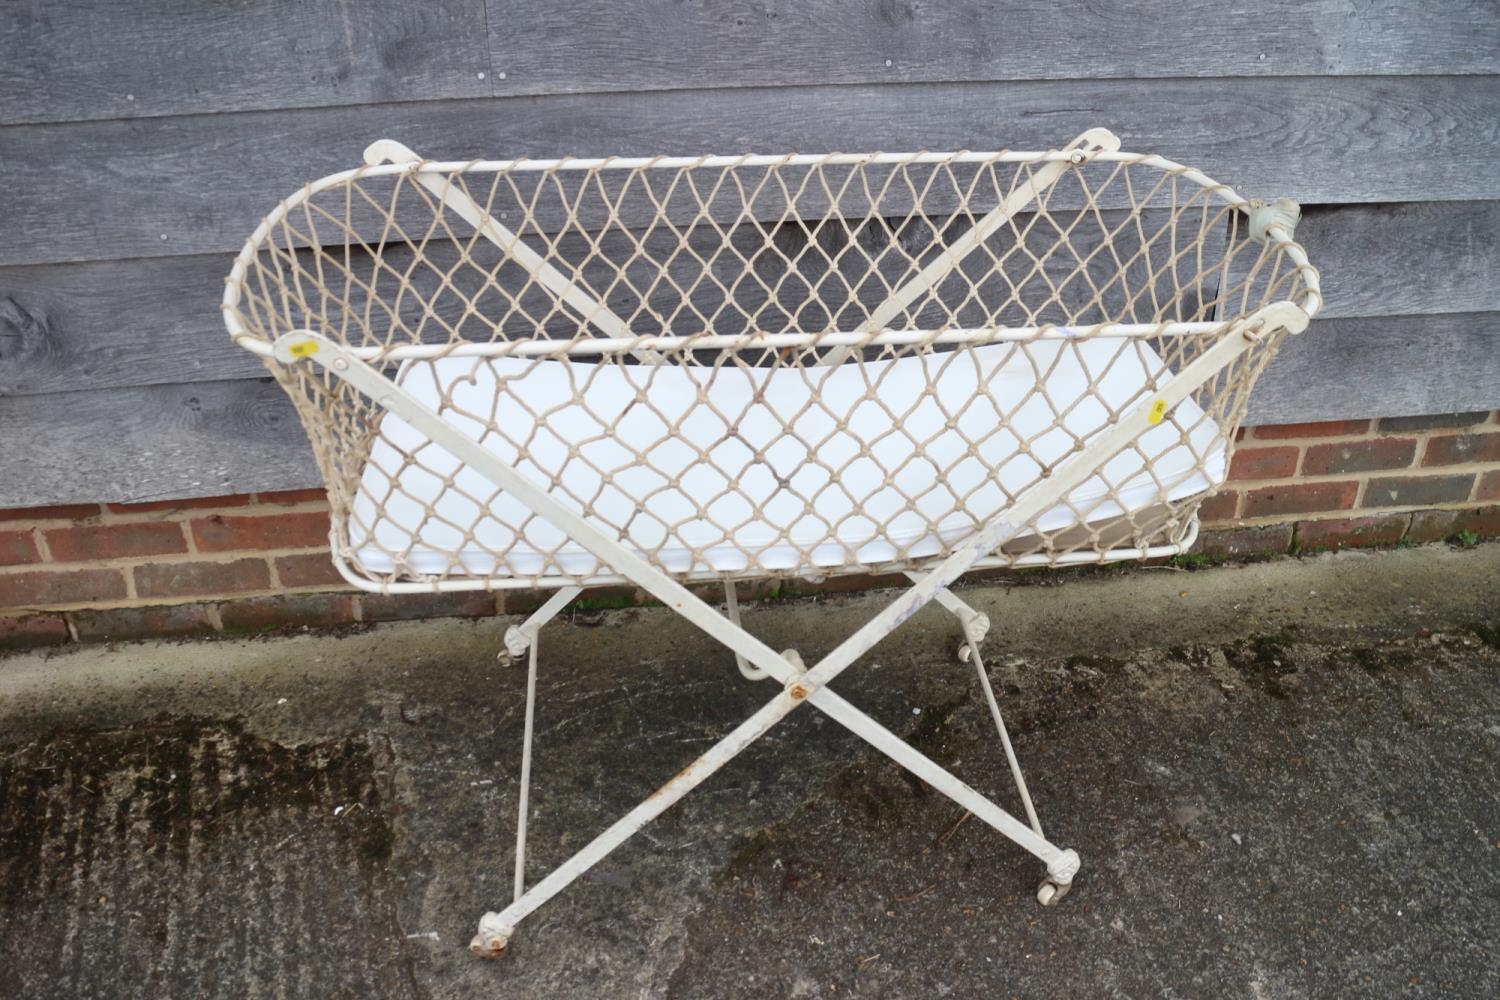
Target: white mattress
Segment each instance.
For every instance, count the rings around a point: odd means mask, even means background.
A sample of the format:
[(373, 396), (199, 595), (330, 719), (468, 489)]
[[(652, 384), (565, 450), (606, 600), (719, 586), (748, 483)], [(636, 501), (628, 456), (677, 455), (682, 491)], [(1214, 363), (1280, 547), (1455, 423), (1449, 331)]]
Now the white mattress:
[[(1015, 494), (1108, 423), (1109, 410), (1142, 400), (1164, 365), (1144, 342), (1048, 340), (823, 368), (714, 368), (461, 358), (407, 364), (398, 377), (407, 389), (486, 447), (577, 511), (585, 497), (597, 524), (670, 572), (783, 573), (938, 555), (1005, 510), (1007, 490)], [(595, 576), (612, 570), (397, 417), (387, 413), (366, 466), (349, 527), (353, 560), (373, 575), (466, 573), (482, 577)], [(1225, 447), (1218, 428), (1189, 400), (1139, 440), (1032, 525), (1043, 533), (1098, 522), (1209, 490), (1225, 478)], [(976, 390), (981, 376), (1000, 407)], [(1035, 392), (1040, 372), (1048, 393)], [(779, 434), (784, 422), (797, 437)]]

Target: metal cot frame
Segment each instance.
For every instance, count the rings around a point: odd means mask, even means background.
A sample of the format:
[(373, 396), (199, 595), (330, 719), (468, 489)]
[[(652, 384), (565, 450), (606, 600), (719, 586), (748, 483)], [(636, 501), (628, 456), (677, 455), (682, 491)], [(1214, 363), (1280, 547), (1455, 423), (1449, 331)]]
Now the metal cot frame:
[[(269, 343), (246, 328), (239, 305), (247, 269), (278, 217), (323, 185), (337, 184), (347, 173), (319, 181), (285, 203), (259, 227), (234, 265), (222, 307), (231, 335), (272, 365), (315, 365), (408, 424), (599, 559), (614, 575), (586, 580), (552, 579), (556, 593), (522, 624), (509, 628), (504, 640), (510, 656), (527, 658), (526, 701), (512, 900), (503, 910), (484, 914), (470, 948), (490, 958), (503, 953), (520, 922), (803, 704), (809, 703), (1044, 863), (1046, 871), (1037, 899), (1050, 906), (1066, 895), (1081, 864), (1078, 855), (1044, 835), (979, 652), (990, 621), (948, 589), (968, 570), (987, 565), (1016, 563), (993, 555), (1116, 454), (1274, 331), (1301, 332), (1321, 303), (1317, 275), (1291, 237), (1297, 210), (1287, 202), (1247, 210), (1259, 238), (1276, 244), (1296, 266), (1304, 289), (1299, 302), (1280, 300), (1228, 321), (1150, 324), (1155, 336), (1187, 335), (1223, 329), (1216, 342), (1038, 482), (1018, 502), (935, 561), (903, 570), (913, 585), (820, 660), (808, 666), (795, 650), (774, 650), (741, 627), (733, 580), (726, 581), (726, 615), (684, 586), (693, 575), (668, 573), (550, 494), (375, 366), (397, 361), (485, 352), (492, 344), (407, 345), (377, 349), (352, 345), (313, 327), (289, 330)], [(758, 711), (540, 881), (526, 885), (526, 838), (540, 630), (589, 584), (629, 580), (728, 648), (747, 679), (774, 679), (779, 689)], [(829, 684), (871, 648), (934, 599), (957, 617), (964, 639), (959, 658), (972, 661), (1026, 814), (1018, 818), (931, 760), (829, 688)], [(1119, 153), (1118, 139), (1097, 128), (1051, 154), (1003, 154), (1036, 159), (1044, 166), (918, 275), (894, 290), (859, 329), (845, 334), (754, 334), (756, 343), (794, 347), (812, 342), (836, 349), (822, 363), (835, 365), (854, 347), (899, 342), (911, 333), (888, 328), (888, 323), (1072, 166), (1093, 159), (1153, 160), (1216, 189), (1231, 204), (1247, 204), (1233, 192), (1170, 161)], [(633, 336), (626, 322), (534, 251), (447, 178), (470, 163), (429, 163), (396, 142), (382, 141), (370, 146), (362, 172), (406, 172), (560, 299), (590, 318), (603, 337), (572, 342), (573, 355), (626, 350), (646, 362), (682, 338)], [(1030, 329), (946, 330), (926, 338), (934, 343), (1077, 337), (1076, 330)], [(1197, 523), (1177, 545), (1070, 554), (1066, 562), (1148, 558), (1184, 550), (1195, 538)], [(376, 587), (338, 561), (341, 571), (360, 588), (399, 592), (486, 586), (487, 581), (385, 582)], [(555, 342), (507, 344), (506, 355), (558, 353)], [(1091, 335), (1139, 333), (1140, 324), (1106, 324)], [(684, 159), (683, 163), (746, 163), (754, 157)], [(694, 346), (714, 346), (714, 337), (698, 335)], [(847, 157), (851, 163), (879, 160), (874, 157)]]

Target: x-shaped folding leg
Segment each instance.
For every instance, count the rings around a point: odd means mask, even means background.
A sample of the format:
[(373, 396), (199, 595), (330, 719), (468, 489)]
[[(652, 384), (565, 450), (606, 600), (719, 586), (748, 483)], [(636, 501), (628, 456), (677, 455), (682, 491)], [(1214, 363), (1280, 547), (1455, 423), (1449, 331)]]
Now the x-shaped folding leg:
[[(536, 885), (522, 892), (519, 860), (524, 854), (524, 833), (519, 833), (516, 899), (503, 912), (485, 914), (471, 947), (476, 953), (492, 957), (502, 953), (519, 922), (732, 759), (806, 700), (1046, 863), (1048, 874), (1047, 902), (1062, 895), (1080, 866), (1076, 852), (1059, 848), (911, 746), (831, 690), (825, 684), (932, 598), (932, 573), (811, 669), (805, 669), (796, 651), (750, 657), (759, 669), (783, 683), (783, 689), (765, 706)], [(521, 823), (525, 824), (525, 802), (535, 684), (536, 645), (534, 627), (530, 639), (531, 669), (528, 677), (527, 742), (523, 760)], [(721, 628), (708, 630), (731, 647), (760, 643), (737, 625), (721, 617)], [(556, 602), (556, 611), (573, 595)], [(541, 611), (524, 628), (538, 621)]]
[[(1263, 329), (1280, 325), (1299, 330), (1308, 322), (1305, 313), (1286, 302), (1260, 310), (1225, 334), (1168, 382), (1135, 403), (1011, 507), (1002, 519), (983, 526), (809, 670), (794, 652), (778, 653), (733, 623), (675, 579), (590, 523), (347, 349), (311, 330), (287, 334), (276, 342), (275, 356), (285, 364), (312, 360), (362, 392), (565, 533), (572, 540), (783, 685), (782, 690), (730, 734), (499, 913), (485, 914), (471, 948), (482, 955), (502, 953), (516, 924), (713, 773), (801, 704), (807, 701), (1044, 862), (1052, 882), (1059, 888), (1069, 885), (1080, 864), (1076, 853), (1060, 848), (936, 764), (826, 686), (839, 674), (933, 599), (955, 607), (948, 587), (984, 556), (998, 549), (1095, 473), (1098, 468), (1251, 346)], [(980, 678), (988, 691), (981, 663)]]

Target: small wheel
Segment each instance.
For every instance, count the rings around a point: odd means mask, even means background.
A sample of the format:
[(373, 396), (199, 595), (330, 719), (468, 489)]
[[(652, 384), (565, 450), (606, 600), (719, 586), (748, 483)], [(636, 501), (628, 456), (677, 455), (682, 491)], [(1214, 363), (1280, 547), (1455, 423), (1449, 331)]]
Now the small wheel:
[(967, 664), (971, 662), (973, 657), (973, 650), (970, 644), (966, 642), (958, 646), (957, 654), (957, 658), (960, 663)]
[(1051, 907), (1056, 905), (1068, 894), (1072, 884), (1060, 884), (1050, 878), (1046, 878), (1040, 883), (1037, 893), (1038, 902), (1045, 907)]
[(507, 951), (509, 942), (509, 936), (481, 930), (471, 941), (469, 948), (471, 953), (477, 957), (489, 960), (496, 960), (502, 957)]

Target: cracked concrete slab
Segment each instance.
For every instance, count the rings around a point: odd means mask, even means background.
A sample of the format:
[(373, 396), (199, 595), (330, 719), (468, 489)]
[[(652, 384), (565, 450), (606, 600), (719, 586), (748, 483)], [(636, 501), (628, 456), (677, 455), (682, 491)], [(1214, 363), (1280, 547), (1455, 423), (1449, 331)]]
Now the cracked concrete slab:
[[(1047, 832), (1084, 856), (1077, 887), (1055, 910), (1033, 902), (1040, 864), (813, 711), (800, 711), (525, 923), (504, 960), (480, 963), (464, 950), (476, 916), (508, 899), (524, 672), (495, 659), (506, 622), (410, 622), (336, 635), (89, 648), (0, 659), (0, 996), (724, 997), (729, 996), (1500, 996), (1492, 945), (1500, 918), (1500, 798), (1493, 767), (1500, 727), (1500, 545), (1335, 555), (1198, 571), (1096, 572), (969, 588), (964, 597), (993, 618), (988, 660)], [(626, 609), (544, 630), (530, 872), (538, 878), (761, 704), (768, 689), (739, 678), (729, 655), (661, 609)], [(844, 695), (1005, 805), (1016, 806), (971, 669), (953, 660), (957, 624), (929, 607), (834, 685)], [(746, 625), (773, 645), (816, 658), (889, 599), (877, 594), (746, 608)]]

